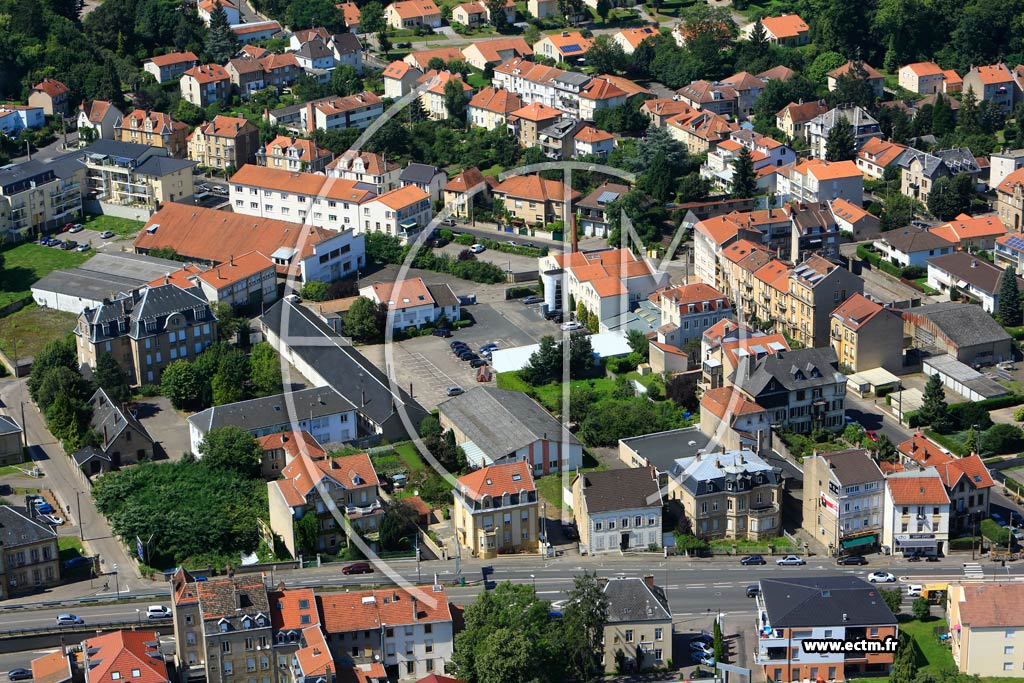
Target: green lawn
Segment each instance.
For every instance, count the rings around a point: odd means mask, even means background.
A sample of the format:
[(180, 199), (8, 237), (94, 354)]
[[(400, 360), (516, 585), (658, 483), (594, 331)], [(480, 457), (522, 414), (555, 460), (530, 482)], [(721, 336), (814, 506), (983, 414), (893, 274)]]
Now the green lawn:
[(31, 470), (32, 466), (31, 463), (25, 463), (21, 465), (12, 465), (0, 467), (0, 476), (15, 476), (28, 477), (29, 475), (24, 472)]
[(474, 88), (479, 89), (487, 86), (491, 83), (480, 73), (473, 71), (467, 76), (467, 83)]
[(146, 223), (130, 219), (111, 216), (100, 215), (87, 217), (83, 224), (86, 228), (101, 232), (109, 230), (120, 236), (127, 236), (139, 232)]
[(404, 464), (409, 468), (410, 475), (426, 467), (415, 445), (410, 442), (395, 446), (395, 451)]
[(58, 546), (60, 559), (62, 562), (80, 556), (84, 555), (83, 547), (79, 539), (74, 536), (58, 536)]
[(557, 473), (540, 477), (535, 479), (535, 484), (541, 497), (549, 504), (562, 510), (562, 475)]
[(955, 664), (949, 647), (941, 642), (934, 634), (934, 628), (943, 624), (941, 618), (933, 617), (925, 622), (916, 620), (900, 623), (899, 628), (909, 634), (917, 645), (920, 655), (917, 663), (920, 671), (927, 670), (936, 671), (947, 668), (955, 668)]
[(11, 302), (29, 296), (31, 285), (47, 274), (54, 270), (70, 268), (82, 264), (93, 254), (70, 251), (28, 243), (2, 253), (4, 260), (3, 271), (0, 275), (0, 306), (4, 306)]
[(0, 319), (0, 349), (11, 358), (32, 356), (39, 352), (48, 342), (62, 337), (71, 332), (74, 327), (77, 316), (71, 313), (38, 307), (33, 303), (10, 315)]

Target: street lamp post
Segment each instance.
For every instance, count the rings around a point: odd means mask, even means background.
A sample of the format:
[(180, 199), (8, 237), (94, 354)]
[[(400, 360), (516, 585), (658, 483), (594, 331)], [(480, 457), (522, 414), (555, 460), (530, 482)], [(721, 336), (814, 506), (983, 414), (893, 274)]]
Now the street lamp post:
[(141, 626), (141, 610), (140, 608), (136, 608), (135, 610), (137, 614), (137, 621), (139, 626)]
[(533, 585), (533, 590), (535, 597), (536, 595), (536, 578), (534, 574), (530, 574), (530, 577), (532, 581)]
[(118, 565), (115, 562), (113, 565), (113, 573), (115, 577), (115, 588), (118, 598), (120, 594), (119, 587)]

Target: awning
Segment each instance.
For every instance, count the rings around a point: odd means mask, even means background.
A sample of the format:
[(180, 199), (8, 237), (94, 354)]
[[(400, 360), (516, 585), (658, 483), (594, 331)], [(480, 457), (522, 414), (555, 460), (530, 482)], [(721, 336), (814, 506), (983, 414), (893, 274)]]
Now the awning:
[(937, 539), (918, 539), (898, 540), (897, 538), (896, 543), (897, 547), (901, 549), (906, 548), (937, 548)]
[(868, 545), (872, 544), (876, 542), (876, 537), (873, 535), (841, 541), (841, 546), (846, 549)]

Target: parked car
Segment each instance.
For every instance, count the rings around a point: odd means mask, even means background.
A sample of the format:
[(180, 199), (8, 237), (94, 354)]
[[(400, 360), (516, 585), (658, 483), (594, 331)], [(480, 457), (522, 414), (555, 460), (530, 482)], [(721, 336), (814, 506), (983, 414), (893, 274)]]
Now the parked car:
[(455, 340), (449, 343), (450, 347), (453, 351), (456, 347), (461, 346), (467, 346), (466, 342), (465, 342), (461, 340)]
[(806, 560), (795, 555), (788, 555), (777, 560), (776, 563), (779, 566), (801, 566), (806, 564)]
[(878, 441), (878, 436), (876, 431), (874, 430), (868, 430), (865, 432), (867, 436), (871, 441), (876, 442)]
[(83, 224), (79, 224), (75, 223), (70, 229), (69, 227), (69, 232), (72, 233), (76, 233), (81, 232), (84, 228)]
[(494, 342), (490, 342), (483, 345), (479, 348), (479, 352), (482, 353), (489, 351), (497, 350), (499, 347), (498, 343)]
[(464, 393), (464, 389), (459, 386), (449, 386), (446, 391), (446, 395), (449, 397), (452, 397), (460, 395)]
[(161, 605), (151, 605), (147, 607), (146, 614), (148, 619), (168, 619), (172, 617), (172, 612), (168, 607)]
[(576, 321), (572, 321), (561, 324), (560, 329), (564, 331), (573, 331), (578, 330), (583, 328), (583, 325)]
[(472, 368), (477, 368), (489, 365), (486, 359), (480, 358), (475, 359), (471, 360), (470, 364)]
[(60, 247), (63, 243), (64, 242), (60, 239), (56, 238), (51, 238), (49, 241), (48, 246), (53, 247)]
[(451, 332), (446, 328), (435, 328), (431, 333), (432, 335), (437, 337), (446, 338), (451, 337)]
[(877, 571), (868, 575), (867, 580), (871, 583), (891, 583), (896, 581), (896, 577), (890, 573), (881, 571)]
[(56, 515), (50, 514), (44, 514), (43, 519), (48, 523), (55, 526), (59, 526), (64, 524), (64, 519)]
[(104, 239), (109, 239), (115, 236), (115, 235), (116, 234), (111, 231), (107, 230), (100, 233), (100, 237)]
[(766, 563), (765, 559), (761, 555), (757, 554), (754, 554), (743, 557), (740, 561), (741, 565), (765, 565)]
[(544, 301), (543, 297), (538, 295), (530, 295), (525, 297), (521, 300), (524, 305), (533, 305), (541, 303)]
[(703, 656), (713, 656), (713, 649), (698, 641), (690, 641), (689, 646), (692, 653)]
[(564, 319), (563, 313), (560, 311), (555, 311), (554, 314), (547, 318), (556, 324), (561, 324)]
[(373, 573), (373, 567), (367, 562), (355, 562), (342, 568), (342, 573), (346, 575), (355, 574)]
[(690, 639), (693, 641), (703, 643), (705, 646), (712, 647), (714, 642), (713, 638), (710, 634), (704, 633), (699, 634)]
[(484, 245), (478, 243), (472, 245), (470, 249), (471, 253), (477, 254), (481, 253), (487, 249)]
[(836, 562), (837, 565), (846, 566), (852, 565), (856, 566), (863, 565), (867, 565), (868, 561), (862, 556), (856, 555), (847, 556), (838, 558)]
[(717, 664), (713, 656), (707, 656), (707, 655), (699, 658), (695, 658), (701, 666), (713, 667)]
[(925, 561), (928, 562), (939, 562), (940, 560), (939, 556), (937, 555), (926, 555), (925, 557)]
[(919, 584), (910, 584), (907, 589), (907, 593), (908, 597), (920, 597), (922, 593), (923, 589), (923, 585)]
[(577, 530), (575, 526), (571, 524), (562, 524), (562, 531), (567, 540), (573, 541), (578, 540), (578, 534)]
[(466, 352), (470, 351), (469, 346), (463, 342), (457, 345), (452, 347), (452, 351), (454, 355), (458, 356)]
[(561, 317), (563, 312), (559, 309), (552, 309), (545, 312), (544, 315), (545, 319), (550, 320), (556, 317)]
[(78, 246), (78, 242), (74, 240), (67, 240), (59, 247), (63, 250), (73, 250)]
[(36, 504), (36, 511), (40, 514), (46, 515), (55, 512), (55, 509), (48, 502), (42, 501), (41, 504)]
[(753, 598), (757, 597), (760, 593), (760, 588), (758, 584), (754, 584), (746, 586), (746, 596), (749, 598)]
[(68, 222), (60, 227), (59, 231), (61, 232), (65, 232), (69, 231), (73, 226), (74, 228), (74, 223), (72, 222)]
[(459, 355), (459, 359), (464, 362), (469, 361), (474, 361), (480, 359), (479, 355), (471, 351), (467, 351)]
[(70, 614), (60, 614), (56, 619), (56, 626), (65, 626), (84, 625), (84, 620), (76, 615)]
[(16, 681), (31, 680), (33, 677), (32, 671), (24, 668), (15, 668), (17, 669), (12, 669), (7, 672), (8, 679), (12, 681)]
[(994, 521), (1000, 526), (1007, 526), (1006, 520), (999, 514), (995, 512), (990, 512), (990, 518)]
[(78, 556), (65, 561), (62, 566), (66, 570), (73, 569), (91, 564), (91, 560), (86, 557)]
[(79, 245), (75, 248), (76, 253), (77, 252), (85, 252), (89, 250), (90, 249), (90, 245), (88, 243), (84, 243)]

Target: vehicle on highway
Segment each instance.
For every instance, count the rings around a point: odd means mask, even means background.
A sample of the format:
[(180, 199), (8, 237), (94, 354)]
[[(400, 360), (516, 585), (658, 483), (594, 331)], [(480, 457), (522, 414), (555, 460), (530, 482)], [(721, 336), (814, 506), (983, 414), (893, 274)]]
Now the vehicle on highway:
[(525, 297), (521, 300), (524, 305), (533, 305), (541, 303), (544, 301), (543, 297), (538, 295), (530, 295)]
[(48, 523), (55, 526), (59, 526), (64, 524), (64, 519), (56, 515), (50, 514), (45, 514), (41, 517)]
[(922, 593), (923, 589), (923, 585), (919, 584), (910, 584), (907, 589), (907, 595), (910, 597), (920, 597)]
[(72, 614), (62, 614), (56, 617), (56, 626), (65, 626), (84, 625), (84, 621), (82, 618)]
[(479, 358), (471, 360), (470, 365), (473, 368), (477, 368), (489, 365), (488, 364), (487, 360), (482, 358)]
[(146, 614), (148, 619), (168, 619), (172, 617), (172, 612), (168, 607), (161, 605), (151, 605), (147, 607)]
[(12, 669), (7, 672), (8, 679), (12, 681), (16, 681), (31, 680), (33, 677), (32, 671), (24, 668), (15, 668), (17, 669)]
[(114, 237), (115, 235), (116, 234), (111, 231), (107, 230), (100, 233), (100, 237), (104, 239), (109, 239)]
[(83, 224), (79, 224), (75, 223), (69, 230), (70, 233), (76, 233), (81, 232), (84, 228)]
[(460, 395), (464, 393), (464, 389), (459, 386), (449, 386), (446, 391), (446, 395), (449, 397), (452, 397)]
[(342, 568), (342, 573), (346, 575), (373, 573), (373, 567), (367, 562), (357, 562), (348, 565)]
[(940, 560), (939, 556), (937, 555), (926, 555), (925, 557), (925, 561), (928, 562), (939, 562)]
[(77, 252), (84, 252), (89, 250), (90, 249), (90, 245), (88, 243), (84, 243), (79, 245), (75, 248), (76, 253)]
[(475, 254), (481, 253), (487, 249), (483, 244), (476, 243), (471, 246), (470, 251)]
[(788, 555), (777, 560), (776, 563), (779, 566), (801, 566), (806, 564), (806, 560), (795, 555)]
[(564, 331), (573, 331), (578, 330), (583, 328), (583, 325), (576, 321), (570, 321), (560, 325), (560, 329)]
[(836, 564), (841, 566), (854, 565), (867, 565), (868, 563), (867, 559), (859, 555), (851, 555), (849, 556), (841, 557), (836, 560)]
[(920, 562), (922, 559), (921, 555), (915, 552), (907, 555), (906, 554), (906, 558), (908, 562)]
[(82, 567), (91, 564), (91, 560), (86, 557), (78, 556), (80, 557), (75, 557), (68, 560), (63, 563), (63, 569), (73, 569), (78, 567)]
[(765, 565), (766, 561), (760, 554), (754, 554), (743, 557), (740, 561), (740, 565)]
[(746, 596), (749, 598), (753, 598), (757, 597), (760, 593), (760, 588), (758, 584), (754, 584), (746, 586)]
[(871, 583), (891, 583), (896, 581), (896, 577), (890, 573), (882, 571), (876, 571), (868, 575), (867, 580)]

